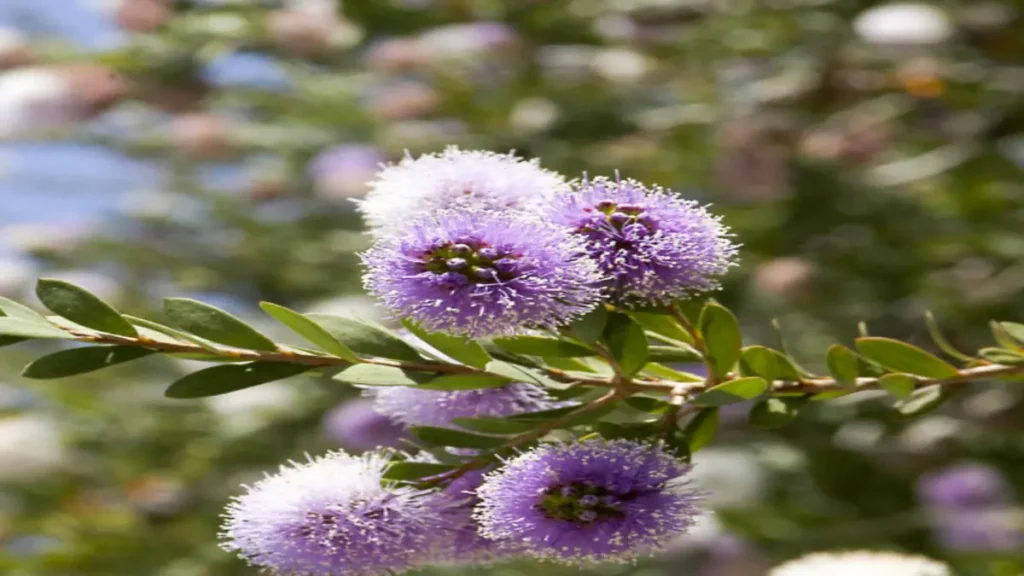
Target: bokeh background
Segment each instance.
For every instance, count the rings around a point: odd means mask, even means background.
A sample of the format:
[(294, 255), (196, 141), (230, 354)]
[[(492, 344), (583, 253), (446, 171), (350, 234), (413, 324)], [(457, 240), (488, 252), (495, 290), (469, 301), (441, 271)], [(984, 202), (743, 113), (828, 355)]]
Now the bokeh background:
[[(191, 296), (219, 305), (274, 333), (255, 305), (265, 299), (297, 308), (372, 317), (380, 313), (361, 294), (357, 253), (367, 245), (352, 207), (379, 163), (453, 144), (535, 156), (568, 175), (622, 173), (716, 205), (743, 244), (743, 263), (719, 297), (740, 315), (749, 343), (778, 341), (774, 318), (791, 352), (814, 370), (831, 342), (849, 343), (863, 320), (872, 334), (894, 336), (931, 349), (922, 313), (932, 309), (951, 342), (968, 350), (989, 344), (989, 320), (1024, 320), (1024, 4), (1010, 0), (909, 3), (837, 0), (2, 0), (0, 9), (0, 295), (34, 302), (31, 283), (40, 274), (80, 283), (134, 315), (158, 315), (160, 297)], [(45, 349), (25, 344), (0, 350), (0, 573), (12, 576), (243, 576), (257, 573), (217, 547), (218, 513), (241, 484), (284, 461), (336, 447), (358, 450), (396, 437), (350, 390), (316, 378), (295, 379), (203, 401), (167, 401), (162, 388), (193, 366), (160, 358), (63, 381), (28, 381), (17, 376), (24, 361)], [(714, 444), (696, 455), (698, 481), (710, 489), (714, 515), (664, 557), (634, 566), (594, 568), (587, 574), (757, 576), (777, 561), (815, 550), (864, 547), (922, 553), (951, 562), (963, 576), (1024, 575), (1024, 396), (1018, 383), (974, 385), (938, 412), (909, 422), (894, 417), (885, 399), (868, 395), (817, 404), (776, 434), (750, 429), (743, 405), (729, 412)], [(581, 571), (519, 562), (486, 569), (436, 569), (431, 574), (566, 575)]]

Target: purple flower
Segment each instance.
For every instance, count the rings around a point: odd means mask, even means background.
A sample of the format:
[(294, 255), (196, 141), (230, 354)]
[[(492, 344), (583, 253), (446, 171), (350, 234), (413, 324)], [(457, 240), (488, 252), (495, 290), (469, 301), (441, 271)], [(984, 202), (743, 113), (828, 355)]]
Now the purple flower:
[(698, 514), (696, 503), (700, 496), (683, 478), (690, 469), (656, 446), (633, 441), (597, 439), (569, 444), (544, 444), (509, 461), (499, 470), (488, 475), (477, 492), (481, 501), (476, 514), (484, 537), (523, 542), (527, 555), (575, 565), (591, 562), (631, 562), (639, 556), (663, 549), (693, 525)]
[(279, 472), (256, 483), (228, 506), (222, 544), (226, 550), (235, 551), (249, 562), (273, 573), (292, 576), (328, 576), (339, 574), (350, 576), (378, 576), (408, 569), (431, 555), (437, 547), (444, 545), (443, 519), (431, 502), (432, 494), (407, 486), (382, 485), (382, 475), (388, 459), (374, 452), (356, 458), (339, 451), (304, 463), (282, 466)]
[(522, 413), (548, 410), (564, 405), (551, 397), (540, 387), (526, 383), (511, 383), (504, 386), (492, 388), (455, 391), (426, 390), (403, 386), (369, 388), (366, 393), (375, 399), (374, 405), (377, 411), (407, 426), (426, 426), (451, 427), (452, 420), (456, 418), (501, 417)]
[(343, 403), (325, 415), (323, 423), (324, 430), (329, 437), (341, 445), (360, 450), (367, 450), (379, 447), (397, 447), (404, 430), (387, 416), (374, 410), (372, 400), (360, 398)]
[(931, 518), (935, 531), (936, 540), (946, 549), (961, 551), (1018, 551), (1024, 549), (1024, 518), (1011, 507), (991, 507), (987, 508), (966, 510), (944, 509), (940, 508), (931, 510)]
[(308, 172), (314, 183), (317, 192), (329, 198), (360, 198), (366, 193), (369, 182), (373, 180), (380, 166), (384, 164), (385, 158), (381, 151), (375, 147), (363, 145), (342, 145), (325, 150), (315, 157), (309, 166)]
[(922, 477), (918, 484), (919, 497), (924, 503), (933, 506), (960, 508), (974, 508), (1003, 505), (1011, 500), (1010, 487), (1000, 472), (993, 468), (982, 464), (963, 464), (938, 471)]
[(476, 492), (483, 480), (485, 471), (475, 470), (461, 476), (450, 483), (436, 497), (437, 506), (441, 511), (450, 534), (445, 540), (447, 544), (432, 559), (433, 563), (454, 565), (465, 564), (487, 564), (509, 559), (522, 554), (522, 545), (513, 541), (499, 541), (486, 538), (481, 534), (477, 520), (473, 516), (474, 510), (479, 503), (479, 498)]
[(441, 209), (465, 210), (472, 209), (531, 212), (548, 203), (557, 194), (567, 191), (567, 185), (562, 175), (540, 168), (536, 160), (526, 161), (511, 154), (502, 154), (486, 151), (465, 151), (451, 146), (441, 153), (425, 155), (415, 159), (408, 157), (399, 163), (385, 167), (370, 185), (370, 191), (358, 205), (374, 235), (381, 235), (406, 230), (408, 221), (412, 218)]
[(567, 226), (586, 241), (588, 253), (595, 259), (606, 276), (609, 295), (617, 302), (628, 305), (662, 304), (718, 288), (718, 280), (733, 264), (737, 250), (725, 226), (696, 202), (682, 199), (661, 188), (648, 188), (633, 180), (597, 178), (577, 184), (574, 192), (558, 199), (553, 216), (557, 223)]
[(595, 306), (600, 296), (600, 275), (592, 261), (584, 257), (581, 242), (568, 237), (557, 226), (515, 214), (473, 210), (451, 211), (444, 210), (404, 222), (403, 232), (382, 236), (362, 257), (367, 269), (363, 284), (396, 315), (417, 321), (427, 329), (477, 337), (520, 334), (531, 328), (553, 328), (566, 324)]

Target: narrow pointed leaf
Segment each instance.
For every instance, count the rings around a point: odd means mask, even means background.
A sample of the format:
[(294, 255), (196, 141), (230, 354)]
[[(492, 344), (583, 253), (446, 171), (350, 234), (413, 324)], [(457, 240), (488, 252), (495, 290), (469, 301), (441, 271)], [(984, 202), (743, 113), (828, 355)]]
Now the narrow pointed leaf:
[(477, 342), (471, 339), (435, 332), (427, 332), (414, 322), (405, 320), (401, 323), (416, 336), (440, 352), (457, 361), (476, 368), (484, 368), (492, 359), (489, 353)]
[(1024, 346), (1024, 324), (1009, 322), (1001, 322), (1000, 325), (1003, 330), (1011, 337), (1015, 340), (1018, 346)]
[(506, 378), (511, 381), (522, 382), (527, 382), (537, 384), (544, 384), (537, 374), (523, 367), (507, 362), (499, 360), (494, 360), (487, 364), (486, 369), (488, 373)]
[(425, 426), (410, 428), (410, 432), (417, 438), (427, 444), (460, 448), (488, 450), (501, 447), (507, 439), (491, 436), (485, 436), (452, 429)]
[(414, 386), (425, 383), (433, 379), (437, 375), (433, 373), (416, 372), (395, 367), (369, 364), (357, 364), (349, 367), (336, 374), (333, 379), (340, 382), (356, 385), (377, 386)]
[(148, 330), (163, 335), (163, 340), (169, 339), (174, 342), (183, 343), (191, 343), (204, 349), (215, 355), (219, 353), (218, 348), (211, 343), (201, 338), (152, 321), (128, 315), (124, 317), (134, 324), (137, 330), (142, 329), (139, 335), (145, 335), (145, 331)]
[(1000, 348), (984, 348), (979, 351), (979, 355), (987, 361), (999, 364), (1015, 366), (1024, 364), (1024, 354), (1013, 351)]
[(879, 378), (879, 386), (890, 394), (898, 399), (906, 399), (910, 397), (916, 387), (917, 381), (914, 377), (904, 374), (894, 373), (896, 374), (887, 374)]
[(859, 374), (859, 362), (855, 353), (847, 348), (837, 344), (830, 347), (826, 356), (826, 360), (830, 374), (839, 384), (845, 387), (852, 388), (856, 386), (856, 382)]
[(699, 327), (705, 343), (707, 360), (713, 368), (716, 378), (723, 378), (731, 371), (740, 357), (741, 336), (737, 320), (731, 311), (715, 303), (709, 303), (704, 308), (700, 316)]
[(347, 346), (334, 337), (317, 323), (299, 313), (282, 306), (268, 302), (261, 302), (260, 307), (269, 315), (324, 351), (352, 363), (358, 363), (362, 360)]
[(698, 412), (686, 425), (683, 431), (687, 438), (690, 454), (695, 453), (705, 446), (709, 444), (713, 438), (719, 422), (719, 408), (705, 408)]
[(498, 346), (510, 352), (533, 356), (541, 356), (567, 358), (594, 356), (595, 352), (581, 345), (559, 339), (536, 336), (521, 336), (508, 338), (496, 338), (492, 341)]
[(384, 480), (403, 481), (418, 480), (433, 477), (454, 470), (454, 466), (446, 464), (419, 462), (397, 462), (388, 466), (383, 475)]
[(44, 323), (37, 323), (9, 317), (0, 317), (0, 335), (14, 337), (30, 339), (70, 339), (71, 335), (48, 322)]
[(646, 335), (642, 327), (627, 316), (620, 314), (613, 314), (609, 319), (604, 332), (603, 339), (612, 355), (625, 375), (630, 376), (636, 373), (647, 363), (648, 351), (648, 343)]
[(906, 399), (897, 403), (895, 407), (898, 413), (906, 417), (913, 417), (925, 414), (938, 408), (958, 392), (959, 388), (937, 385), (932, 385), (915, 391)]
[(858, 351), (866, 357), (891, 370), (931, 378), (945, 379), (958, 377), (959, 373), (955, 367), (927, 352), (902, 341), (886, 338), (876, 337), (858, 338), (856, 342)]
[(768, 389), (768, 384), (762, 377), (747, 377), (728, 381), (710, 388), (693, 400), (694, 404), (705, 406), (720, 406), (750, 400), (763, 394)]
[(990, 328), (993, 336), (999, 346), (1011, 350), (1015, 350), (1020, 347), (1018, 343), (1004, 328), (1001, 323), (994, 321), (990, 321)]
[(798, 414), (800, 408), (806, 400), (801, 397), (771, 397), (763, 400), (753, 407), (748, 419), (753, 426), (766, 429), (772, 429), (784, 427), (794, 420)]
[(467, 390), (491, 388), (499, 387), (507, 384), (511, 381), (505, 377), (486, 374), (452, 374), (440, 376), (422, 384), (416, 387), (421, 389), (455, 391), (456, 390)]
[(295, 364), (274, 362), (221, 365), (205, 369), (188, 375), (175, 382), (166, 390), (165, 395), (170, 398), (185, 399), (206, 397), (224, 394), (291, 377), (308, 371), (312, 367)]
[(39, 279), (36, 288), (36, 293), (40, 301), (50, 310), (56, 314), (82, 326), (102, 332), (135, 338), (137, 334), (135, 328), (111, 306), (98, 297), (83, 288), (61, 280), (51, 279)]
[(802, 379), (801, 373), (789, 358), (777, 351), (763, 346), (750, 346), (742, 350), (740, 362), (741, 369), (745, 374), (759, 376), (769, 380), (775, 380), (798, 381)]
[(411, 346), (384, 328), (369, 324), (349, 318), (324, 314), (307, 314), (305, 316), (320, 326), (335, 338), (343, 343), (356, 353), (371, 356), (414, 362), (419, 362), (423, 360), (419, 353)]
[(121, 346), (90, 346), (64, 350), (44, 356), (30, 363), (22, 372), (23, 377), (35, 379), (52, 379), (68, 377), (91, 372), (145, 357), (156, 352), (139, 347)]
[(34, 323), (49, 323), (42, 314), (40, 314), (30, 308), (12, 300), (0, 296), (0, 317), (6, 316), (11, 318)]
[(950, 356), (964, 362), (971, 362), (973, 359), (968, 355), (957, 350), (944, 336), (934, 316), (930, 310), (925, 313), (926, 325), (933, 342), (944, 352)]
[(195, 300), (183, 298), (169, 298), (164, 301), (164, 312), (177, 327), (205, 339), (237, 348), (268, 351), (274, 351), (278, 348), (272, 341), (238, 318), (224, 311), (212, 306)]
[(703, 360), (702, 356), (695, 350), (689, 347), (684, 348), (668, 346), (649, 346), (647, 361), (652, 362), (698, 363)]
[(694, 344), (691, 334), (676, 321), (671, 315), (667, 314), (644, 312), (626, 312), (630, 317), (648, 331), (671, 340), (683, 342), (690, 345)]

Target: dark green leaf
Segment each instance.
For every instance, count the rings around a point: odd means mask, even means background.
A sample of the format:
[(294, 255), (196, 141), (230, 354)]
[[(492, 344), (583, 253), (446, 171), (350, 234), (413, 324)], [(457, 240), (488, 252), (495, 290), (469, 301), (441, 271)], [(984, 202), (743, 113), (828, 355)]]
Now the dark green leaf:
[(502, 437), (484, 436), (462, 431), (443, 428), (423, 426), (425, 427), (413, 427), (409, 429), (416, 438), (431, 445), (445, 446), (461, 448), (488, 450), (501, 447), (507, 440)]
[(454, 418), (452, 423), (462, 428), (476, 432), (491, 434), (505, 435), (522, 433), (531, 430), (537, 426), (537, 422), (524, 422), (500, 418)]
[(609, 352), (616, 361), (625, 376), (631, 376), (640, 370), (647, 363), (648, 343), (646, 335), (642, 327), (631, 320), (628, 316), (621, 314), (612, 314), (608, 320), (603, 337)]
[(741, 370), (746, 374), (760, 376), (770, 381), (775, 380), (798, 381), (802, 379), (801, 374), (791, 360), (779, 352), (763, 346), (750, 346), (742, 350), (740, 361)]
[(1020, 365), (1024, 364), (1024, 354), (1018, 353), (1014, 351), (1000, 348), (984, 348), (979, 351), (979, 355), (986, 360), (999, 364), (1008, 365)]
[(705, 344), (707, 356), (707, 360), (713, 368), (714, 374), (717, 378), (724, 378), (733, 368), (740, 356), (741, 336), (736, 318), (729, 310), (715, 303), (708, 303), (701, 313), (699, 325)]
[(10, 317), (0, 317), (0, 335), (33, 339), (70, 339), (71, 335), (48, 322), (44, 323), (36, 323)]
[(497, 338), (493, 340), (496, 345), (510, 352), (533, 356), (541, 356), (569, 358), (591, 356), (596, 355), (593, 351), (581, 345), (559, 339), (536, 336), (522, 336), (509, 338)]
[(713, 387), (699, 395), (693, 402), (698, 405), (709, 406), (720, 406), (740, 402), (758, 397), (768, 389), (768, 383), (761, 377), (747, 377), (728, 381)]
[(951, 397), (957, 393), (958, 389), (947, 386), (935, 385), (916, 390), (906, 400), (899, 402), (895, 405), (896, 410), (902, 415), (906, 417), (918, 416), (934, 410), (940, 406)]
[(435, 390), (445, 390), (449, 391), (458, 390), (467, 390), (493, 388), (503, 386), (509, 383), (509, 379), (504, 377), (485, 374), (453, 374), (441, 376), (419, 385), (417, 388)]
[(953, 366), (925, 351), (901, 341), (888, 338), (871, 337), (857, 339), (856, 344), (859, 352), (868, 358), (893, 371), (902, 372), (930, 378), (956, 378), (959, 374), (958, 370)]
[(224, 394), (287, 378), (308, 371), (312, 367), (295, 364), (274, 362), (221, 365), (205, 369), (188, 375), (173, 383), (164, 393), (171, 398), (185, 399), (206, 397)]
[(596, 342), (602, 335), (608, 320), (609, 313), (603, 305), (598, 305), (595, 309), (577, 320), (568, 328), (569, 334), (583, 342), (590, 343)]
[(437, 374), (411, 371), (395, 367), (370, 364), (356, 364), (345, 369), (333, 376), (334, 380), (350, 384), (372, 386), (414, 386), (425, 383), (435, 378)]
[(857, 378), (859, 374), (859, 362), (855, 353), (847, 348), (837, 344), (831, 346), (828, 351), (826, 359), (829, 371), (833, 378), (842, 386), (852, 388), (856, 386)]
[(710, 443), (713, 438), (719, 422), (719, 408), (704, 408), (697, 413), (686, 425), (683, 431), (688, 441), (689, 453), (695, 453), (705, 446)]
[(700, 362), (704, 359), (697, 351), (691, 348), (682, 348), (667, 346), (649, 346), (647, 362), (684, 362), (691, 363)]
[(404, 461), (406, 462), (396, 462), (388, 466), (383, 475), (384, 480), (401, 481), (417, 480), (437, 476), (446, 472), (453, 470), (454, 466), (446, 464)]
[(268, 302), (261, 302), (260, 306), (266, 313), (321, 349), (348, 362), (357, 363), (361, 361), (348, 346), (338, 340), (318, 324), (302, 315), (285, 307)]
[(98, 297), (84, 289), (68, 282), (54, 279), (40, 279), (36, 286), (36, 293), (40, 301), (52, 312), (82, 326), (102, 332), (135, 338), (137, 334), (135, 328), (112, 307)]
[(807, 401), (802, 397), (770, 397), (762, 400), (752, 408), (749, 417), (750, 424), (756, 427), (767, 429), (781, 428), (793, 421), (798, 414), (800, 407)]
[(674, 406), (670, 403), (660, 399), (643, 396), (632, 396), (623, 401), (630, 407), (641, 412), (654, 413), (660, 413)]
[(480, 344), (468, 338), (433, 332), (427, 332), (414, 322), (405, 320), (401, 323), (413, 334), (438, 351), (463, 364), (477, 368), (485, 368), (492, 359), (490, 355)]
[(169, 298), (164, 301), (164, 312), (177, 327), (205, 339), (237, 348), (268, 351), (275, 351), (277, 348), (274, 342), (231, 314), (210, 305), (194, 300), (182, 298)]
[(886, 374), (879, 378), (879, 386), (893, 396), (899, 399), (908, 399), (916, 387), (917, 381), (914, 377), (906, 374), (895, 373), (893, 374)]
[(636, 312), (626, 312), (629, 316), (646, 330), (660, 336), (676, 341), (682, 342), (690, 345), (694, 344), (693, 338), (688, 331), (684, 328), (670, 315), (666, 313)]
[(1002, 329), (1020, 345), (1024, 345), (1024, 324), (1009, 322), (1001, 322), (1000, 325)]
[(144, 348), (124, 346), (91, 346), (64, 350), (44, 356), (30, 363), (22, 372), (22, 376), (34, 379), (51, 379), (67, 377), (91, 372), (108, 367), (138, 359), (150, 355), (156, 352)]
[(636, 441), (640, 441), (649, 440), (655, 436), (657, 432), (657, 424), (652, 422), (630, 423), (598, 422), (595, 426), (600, 436), (606, 439), (624, 439)]
[(422, 358), (416, 349), (382, 327), (368, 324), (352, 319), (338, 316), (323, 314), (307, 314), (306, 317), (314, 321), (335, 338), (347, 345), (350, 349), (360, 354), (413, 362), (421, 362)]

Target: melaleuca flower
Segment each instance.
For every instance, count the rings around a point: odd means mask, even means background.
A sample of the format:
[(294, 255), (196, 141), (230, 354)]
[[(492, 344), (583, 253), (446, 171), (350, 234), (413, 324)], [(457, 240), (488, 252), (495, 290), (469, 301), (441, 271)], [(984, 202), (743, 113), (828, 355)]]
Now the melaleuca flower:
[(951, 576), (952, 572), (943, 564), (924, 557), (885, 552), (856, 551), (835, 553), (814, 553), (778, 566), (770, 572), (768, 576), (820, 576), (824, 574), (831, 576)]
[(408, 157), (398, 163), (385, 167), (369, 185), (369, 192), (358, 204), (373, 234), (378, 235), (405, 229), (407, 221), (412, 217), (442, 209), (524, 210), (530, 211), (549, 202), (556, 194), (566, 190), (567, 185), (562, 175), (540, 168), (537, 161), (527, 161), (510, 154), (502, 154), (486, 151), (464, 151), (451, 146), (441, 153), (424, 155), (415, 159)]
[(696, 202), (682, 199), (661, 188), (650, 188), (631, 180), (597, 178), (578, 183), (573, 193), (558, 198), (552, 218), (585, 240), (588, 252), (606, 276), (609, 296), (618, 303), (628, 305), (663, 304), (720, 287), (718, 280), (733, 264), (736, 249), (725, 226)]
[(499, 470), (488, 475), (477, 492), (481, 501), (476, 513), (482, 534), (489, 538), (522, 542), (527, 555), (576, 565), (588, 562), (631, 562), (639, 556), (663, 549), (694, 524), (699, 512), (695, 505), (700, 496), (684, 479), (690, 468), (656, 446), (628, 440), (606, 440), (597, 439), (569, 444), (544, 444), (509, 461)]
[(383, 236), (361, 257), (368, 270), (363, 279), (365, 287), (396, 315), (418, 321), (425, 329), (478, 337), (523, 333), (532, 328), (552, 328), (566, 324), (595, 306), (600, 296), (600, 275), (594, 263), (584, 256), (581, 241), (569, 237), (557, 226), (517, 214), (486, 211), (450, 211), (445, 210), (406, 221), (402, 232)]
[(365, 450), (381, 447), (398, 446), (403, 435), (403, 429), (390, 418), (374, 409), (373, 401), (365, 398), (359, 398), (344, 403), (327, 413), (323, 420), (323, 428), (327, 436), (340, 445), (360, 450)]
[(542, 411), (556, 408), (563, 405), (551, 397), (540, 387), (526, 383), (511, 383), (500, 387), (480, 389), (448, 391), (418, 389), (414, 387), (401, 386), (372, 388), (367, 390), (367, 394), (375, 399), (375, 410), (407, 426), (427, 426), (450, 427), (454, 418), (503, 417), (521, 413)]
[(279, 472), (258, 482), (229, 506), (223, 531), (224, 548), (238, 553), (249, 562), (273, 573), (291, 576), (375, 576), (403, 571), (432, 554), (444, 534), (441, 516), (431, 503), (432, 494), (407, 486), (382, 485), (382, 474), (389, 459), (373, 452), (357, 458), (338, 451), (305, 463), (283, 466)]
[(479, 502), (479, 498), (476, 492), (483, 480), (484, 471), (473, 470), (450, 482), (435, 498), (436, 505), (442, 512), (449, 535), (444, 540), (445, 544), (431, 560), (432, 563), (453, 565), (468, 564), (487, 564), (509, 559), (522, 553), (522, 545), (514, 541), (500, 541), (487, 538), (480, 533), (479, 524), (473, 516), (474, 511)]

